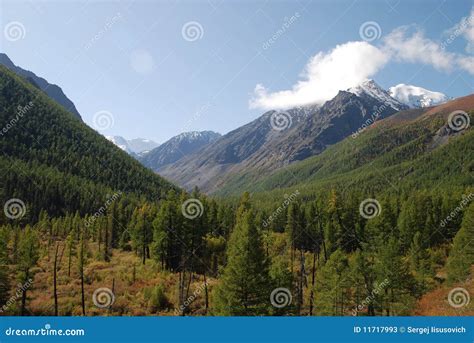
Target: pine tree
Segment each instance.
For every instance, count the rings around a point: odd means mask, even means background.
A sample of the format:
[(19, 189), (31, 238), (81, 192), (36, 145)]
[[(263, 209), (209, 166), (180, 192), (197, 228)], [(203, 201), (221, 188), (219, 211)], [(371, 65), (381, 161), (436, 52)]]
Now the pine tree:
[(7, 227), (0, 227), (0, 308), (8, 301), (9, 289), (9, 281), (8, 268), (9, 260), (8, 251), (9, 253), (8, 245), (10, 234)]
[(316, 283), (315, 292), (315, 304), (316, 314), (321, 315), (331, 315), (342, 316), (346, 312), (349, 299), (349, 289), (351, 285), (349, 275), (349, 266), (347, 257), (344, 252), (339, 249), (332, 253), (324, 266), (320, 268), (317, 274), (318, 283)]
[[(38, 243), (39, 241), (38, 236), (34, 230), (33, 230), (27, 225), (22, 234), (20, 240), (18, 250), (19, 254), (19, 259), (20, 281), (22, 284), (29, 283), (32, 276), (30, 272), (30, 269), (35, 266), (37, 262), (39, 257), (38, 248)], [(26, 313), (27, 288), (26, 287), (22, 293), (21, 308), (21, 316), (25, 315)]]
[(85, 310), (85, 301), (84, 280), (84, 266), (86, 262), (85, 244), (84, 237), (84, 233), (80, 234), (79, 246), (79, 250), (78, 254), (77, 263), (78, 273), (80, 278), (81, 284), (81, 302), (82, 314), (84, 317), (86, 313)]
[(228, 263), (224, 270), (221, 281), (216, 290), (215, 299), (215, 309), (217, 314), (224, 315), (262, 315), (268, 313), (270, 302), (270, 286), (268, 271), (268, 265), (265, 255), (260, 235), (254, 223), (254, 215), (250, 207), (248, 194), (244, 194), (241, 203), (237, 212), (236, 224), (230, 238), (228, 250)]
[(381, 296), (384, 306), (384, 311), (387, 316), (394, 315), (406, 315), (410, 313), (409, 309), (418, 295), (415, 281), (401, 252), (401, 246), (399, 241), (394, 238), (390, 238), (385, 246), (381, 246), (378, 255), (378, 259), (375, 268), (377, 275), (378, 284), (382, 284), (387, 285), (384, 290)]
[(461, 228), (454, 238), (452, 247), (449, 256), (447, 264), (448, 276), (448, 280), (450, 283), (457, 282), (463, 282), (469, 277), (471, 268), (474, 263), (474, 204), (471, 204), (465, 212), (463, 219)]

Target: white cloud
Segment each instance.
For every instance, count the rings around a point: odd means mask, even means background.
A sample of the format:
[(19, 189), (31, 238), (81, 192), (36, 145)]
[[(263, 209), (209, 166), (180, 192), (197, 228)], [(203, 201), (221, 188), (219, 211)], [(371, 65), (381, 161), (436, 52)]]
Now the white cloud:
[(461, 68), (466, 71), (473, 75), (474, 75), (474, 57), (470, 56), (472, 57), (460, 56), (457, 61), (460, 67)]
[(462, 35), (467, 42), (466, 51), (469, 53), (474, 53), (474, 8), (473, 6), (470, 13), (468, 17), (463, 17), (455, 26), (451, 28), (446, 32), (449, 37), (448, 41), (452, 42), (451, 41)]
[[(411, 30), (405, 25), (394, 30), (384, 38), (381, 45), (377, 47), (366, 42), (350, 42), (337, 46), (332, 50), (326, 53), (319, 53), (310, 59), (306, 66), (301, 79), (288, 90), (271, 92), (261, 84), (257, 84), (254, 90), (254, 96), (250, 103), (250, 108), (271, 109), (286, 109), (298, 106), (312, 104), (321, 104), (335, 96), (339, 90), (344, 90), (359, 84), (366, 79), (372, 77), (390, 61), (422, 64), (429, 65), (438, 70), (448, 72), (455, 70), (463, 70), (474, 75), (474, 57), (446, 51), (446, 42), (440, 43), (425, 37), (423, 32), (418, 30)], [(462, 19), (458, 25), (457, 36), (463, 35), (474, 48), (474, 7), (470, 16)]]
[(263, 85), (259, 84), (255, 87), (255, 96), (250, 102), (250, 108), (275, 109), (284, 109), (296, 106), (317, 103), (321, 103), (335, 96), (339, 90), (349, 88), (357, 85), (366, 79), (374, 75), (385, 65), (388, 60), (388, 56), (380, 49), (366, 42), (349, 42), (338, 46), (327, 53), (319, 53), (310, 59), (302, 75), (304, 79), (299, 81), (293, 86), (291, 90), (287, 90), (270, 93)]
[(410, 37), (408, 34), (408, 27), (401, 27), (394, 30), (384, 38), (384, 48), (398, 61), (414, 63), (420, 63), (430, 65), (439, 70), (443, 70), (447, 71), (452, 70), (455, 64), (455, 54), (446, 51), (437, 43), (427, 38), (425, 38), (423, 32), (419, 31), (414, 32)]

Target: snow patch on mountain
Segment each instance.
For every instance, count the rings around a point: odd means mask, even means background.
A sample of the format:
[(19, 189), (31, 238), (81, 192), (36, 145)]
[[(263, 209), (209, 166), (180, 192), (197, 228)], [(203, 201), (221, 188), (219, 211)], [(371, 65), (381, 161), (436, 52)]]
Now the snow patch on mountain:
[(121, 149), (131, 155), (136, 154), (140, 154), (146, 151), (149, 151), (159, 146), (159, 144), (151, 140), (147, 139), (139, 138), (128, 140), (121, 136), (104, 136), (109, 140)]
[(402, 102), (391, 96), (389, 92), (380, 87), (374, 80), (368, 79), (357, 86), (348, 89), (347, 91), (356, 95), (360, 97), (363, 96), (369, 96), (374, 98), (380, 101), (398, 111), (406, 107)]
[(411, 108), (421, 108), (428, 107), (440, 104), (447, 102), (450, 98), (444, 94), (440, 92), (431, 91), (418, 86), (408, 85), (402, 83), (395, 86), (389, 88), (389, 92), (392, 97), (403, 103), (407, 105)]

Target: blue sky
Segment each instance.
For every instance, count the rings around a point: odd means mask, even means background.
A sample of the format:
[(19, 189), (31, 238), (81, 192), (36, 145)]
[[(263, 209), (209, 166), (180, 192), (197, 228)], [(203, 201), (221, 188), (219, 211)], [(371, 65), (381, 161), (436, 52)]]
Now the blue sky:
[[(210, 130), (225, 133), (254, 119), (273, 106), (283, 106), (310, 101), (312, 94), (319, 103), (329, 96), (326, 92), (356, 81), (360, 77), (372, 77), (385, 88), (401, 83), (413, 84), (456, 97), (474, 92), (474, 63), (472, 59), (472, 26), (463, 26), (453, 40), (448, 39), (463, 19), (472, 15), (472, 1), (329, 1), (146, 1), (34, 1), (2, 0), (1, 5), (1, 25), (3, 32), (0, 50), (8, 54), (14, 63), (59, 85), (74, 102), (86, 123), (93, 126), (94, 114), (105, 110), (113, 116), (113, 124), (100, 132), (107, 135), (121, 135), (127, 138), (143, 137), (162, 142), (183, 131)], [(21, 39), (5, 39), (5, 30), (12, 21), (20, 23)], [(375, 39), (360, 32), (364, 24), (375, 30)]]

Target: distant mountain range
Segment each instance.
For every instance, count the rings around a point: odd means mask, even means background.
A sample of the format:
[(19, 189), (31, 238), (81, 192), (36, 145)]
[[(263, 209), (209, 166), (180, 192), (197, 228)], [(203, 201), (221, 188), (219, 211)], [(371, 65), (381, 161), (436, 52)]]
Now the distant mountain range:
[(211, 131), (194, 131), (183, 133), (173, 137), (164, 143), (150, 151), (141, 155), (139, 159), (144, 165), (156, 171), (158, 171), (165, 166), (175, 162), (182, 158), (198, 151), (202, 148), (216, 141), (216, 140), (222, 136), (218, 133)]
[(73, 114), (78, 118), (82, 120), (82, 119), (74, 104), (64, 93), (62, 89), (58, 86), (54, 84), (49, 83), (48, 81), (32, 72), (15, 65), (7, 55), (3, 53), (0, 53), (0, 64), (4, 66), (18, 75), (24, 78), (29, 82), (46, 93), (50, 98), (54, 100), (68, 111)]
[(121, 136), (106, 136), (107, 139), (112, 142), (124, 151), (132, 155), (138, 155), (146, 153), (159, 146), (160, 144), (148, 139), (141, 138), (137, 138), (128, 140)]
[(387, 117), (399, 111), (409, 109), (408, 105), (390, 96), (389, 92), (383, 89), (372, 80), (367, 80), (358, 86), (345, 91), (341, 91), (333, 98), (321, 106), (307, 106), (295, 108), (282, 112), (270, 111), (265, 113), (259, 118), (250, 123), (230, 132), (197, 152), (178, 160), (159, 169), (160, 175), (170, 179), (182, 186), (189, 189), (196, 185), (205, 191), (210, 192), (218, 191), (231, 176), (256, 171), (263, 175), (292, 163), (320, 154), (328, 147), (376, 121)]

